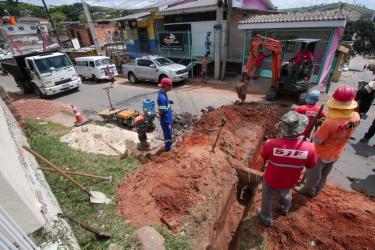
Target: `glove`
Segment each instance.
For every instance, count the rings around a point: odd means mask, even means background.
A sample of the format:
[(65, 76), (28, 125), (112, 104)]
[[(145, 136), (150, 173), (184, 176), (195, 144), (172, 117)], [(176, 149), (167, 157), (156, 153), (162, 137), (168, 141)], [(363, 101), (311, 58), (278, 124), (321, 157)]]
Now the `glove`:
[(169, 102), (170, 104), (174, 104), (174, 103), (171, 99)]
[(324, 122), (325, 118), (319, 118), (321, 119), (317, 119), (314, 125), (318, 126), (322, 126), (320, 125)]

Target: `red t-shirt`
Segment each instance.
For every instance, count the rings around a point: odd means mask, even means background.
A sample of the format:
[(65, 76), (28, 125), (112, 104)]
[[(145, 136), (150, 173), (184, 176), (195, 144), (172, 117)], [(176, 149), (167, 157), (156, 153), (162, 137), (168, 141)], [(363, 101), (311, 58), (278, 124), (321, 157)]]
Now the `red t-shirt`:
[(308, 61), (312, 61), (313, 59), (313, 55), (311, 51), (303, 52), (305, 51), (299, 51), (295, 54), (294, 59), (295, 57), (295, 62), (296, 64), (300, 64), (303, 63), (304, 60)]
[[(296, 112), (300, 114), (306, 115), (308, 117), (309, 121), (308, 126), (307, 124), (305, 131), (300, 135), (306, 135), (307, 129), (309, 129), (312, 124), (313, 121), (317, 114), (318, 114), (320, 107), (316, 105), (303, 105), (301, 106), (297, 106), (295, 109)], [(323, 111), (318, 119), (322, 118), (326, 118), (326, 115)], [(309, 136), (308, 134), (307, 136)]]
[(262, 53), (259, 53), (257, 57), (256, 58), (255, 63), (255, 67), (260, 68), (263, 63), (264, 59), (268, 57), (268, 56)]
[(281, 138), (279, 139), (273, 139), (267, 140), (262, 149), (261, 155), (263, 159), (268, 161), (264, 177), (265, 182), (271, 187), (275, 189), (286, 189), (294, 187), (298, 180), (304, 167), (309, 169), (315, 166), (317, 162), (317, 155), (313, 144), (309, 142), (296, 139)]

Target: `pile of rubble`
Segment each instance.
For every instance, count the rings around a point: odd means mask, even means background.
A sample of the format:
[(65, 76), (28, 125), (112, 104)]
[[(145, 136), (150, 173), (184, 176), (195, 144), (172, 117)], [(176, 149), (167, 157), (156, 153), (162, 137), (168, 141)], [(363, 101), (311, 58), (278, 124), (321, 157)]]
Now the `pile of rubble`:
[(197, 115), (193, 115), (187, 112), (182, 112), (184, 113), (175, 114), (173, 118), (173, 126), (175, 131), (175, 135), (178, 136), (182, 135), (183, 133), (188, 131), (191, 129), (193, 125), (198, 119)]

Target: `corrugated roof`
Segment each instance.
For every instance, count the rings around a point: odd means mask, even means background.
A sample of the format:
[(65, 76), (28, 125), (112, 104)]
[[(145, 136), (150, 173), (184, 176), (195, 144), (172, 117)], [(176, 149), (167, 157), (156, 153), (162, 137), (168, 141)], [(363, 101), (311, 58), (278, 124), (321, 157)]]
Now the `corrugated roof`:
[(140, 18), (147, 16), (151, 14), (151, 12), (140, 12), (136, 13), (129, 15), (117, 18), (112, 19), (109, 21), (115, 21), (113, 22), (117, 21), (132, 20)]
[(197, 0), (195, 1), (194, 1), (178, 5), (165, 9), (159, 11), (159, 12), (163, 12), (176, 11), (190, 9), (207, 7), (216, 6), (217, 2), (217, 0)]
[(298, 13), (290, 13), (278, 14), (264, 15), (252, 16), (248, 18), (241, 20), (238, 24), (245, 24), (266, 23), (272, 23), (295, 22), (299, 22), (320, 21), (324, 21), (345, 20), (349, 14), (345, 13), (336, 11), (319, 11), (321, 12)]

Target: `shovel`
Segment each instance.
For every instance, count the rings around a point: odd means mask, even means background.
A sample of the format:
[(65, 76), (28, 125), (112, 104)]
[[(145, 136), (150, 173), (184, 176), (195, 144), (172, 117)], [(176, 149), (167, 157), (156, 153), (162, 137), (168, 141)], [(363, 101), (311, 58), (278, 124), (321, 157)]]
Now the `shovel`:
[(74, 179), (56, 166), (45, 158), (27, 146), (24, 145), (23, 148), (29, 152), (49, 166), (55, 170), (63, 176), (69, 180), (75, 185), (82, 191), (86, 193), (89, 197), (90, 202), (94, 204), (101, 204), (103, 203), (108, 204), (110, 203), (110, 199), (104, 194), (100, 192), (96, 191), (89, 191)]

